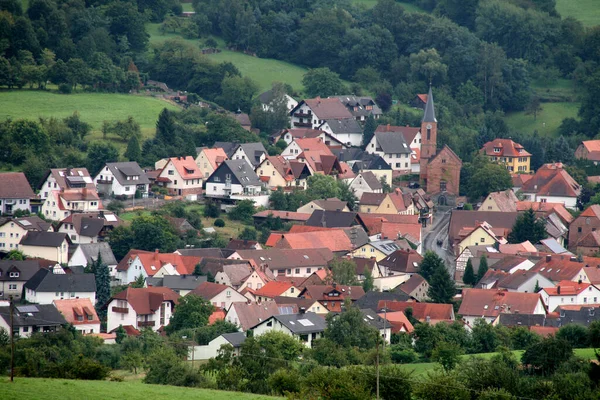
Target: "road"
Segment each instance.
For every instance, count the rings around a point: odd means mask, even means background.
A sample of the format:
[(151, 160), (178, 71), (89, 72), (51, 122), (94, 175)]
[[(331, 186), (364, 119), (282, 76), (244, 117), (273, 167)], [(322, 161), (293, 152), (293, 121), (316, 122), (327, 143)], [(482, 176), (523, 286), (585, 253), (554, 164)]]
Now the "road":
[[(425, 234), (423, 244), (423, 252), (429, 250), (433, 251), (444, 260), (450, 274), (453, 278), (456, 265), (454, 256), (448, 242), (448, 230), (452, 208), (447, 207), (443, 208), (440, 207), (434, 214), (434, 222)], [(437, 242), (438, 240), (442, 240), (442, 245), (438, 247)]]

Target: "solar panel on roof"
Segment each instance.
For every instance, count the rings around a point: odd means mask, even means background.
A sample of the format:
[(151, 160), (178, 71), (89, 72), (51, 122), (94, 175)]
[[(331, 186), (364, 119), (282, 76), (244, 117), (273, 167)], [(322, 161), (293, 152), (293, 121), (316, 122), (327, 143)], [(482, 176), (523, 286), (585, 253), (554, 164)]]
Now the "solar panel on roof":
[(22, 220), (20, 221), (21, 225), (25, 226), (29, 226), (32, 225), (29, 221), (25, 220)]
[(91, 177), (86, 177), (88, 176), (84, 177), (83, 178), (84, 182), (87, 183), (92, 183), (92, 181)]
[(105, 215), (105, 219), (110, 222), (116, 222), (117, 220), (116, 216), (112, 214), (107, 214), (109, 215)]
[(306, 319), (301, 319), (296, 322), (298, 322), (302, 325), (306, 327), (307, 326), (314, 326), (314, 325), (310, 320)]
[(280, 315), (286, 315), (293, 314), (293, 307), (289, 306), (284, 306), (282, 307), (278, 307)]
[(16, 308), (18, 312), (23, 313), (28, 313), (39, 312), (39, 310), (36, 306), (32, 305), (27, 305), (23, 306), (17, 306)]

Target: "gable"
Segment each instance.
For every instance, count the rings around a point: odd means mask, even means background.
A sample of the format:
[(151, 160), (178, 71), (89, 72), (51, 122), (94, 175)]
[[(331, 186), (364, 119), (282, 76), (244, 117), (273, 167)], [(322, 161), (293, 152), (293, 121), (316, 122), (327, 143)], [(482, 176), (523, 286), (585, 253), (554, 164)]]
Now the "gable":
[(208, 183), (225, 184), (229, 174), (232, 184), (242, 184), (237, 177), (230, 168), (228, 164), (224, 162), (210, 175), (206, 182)]

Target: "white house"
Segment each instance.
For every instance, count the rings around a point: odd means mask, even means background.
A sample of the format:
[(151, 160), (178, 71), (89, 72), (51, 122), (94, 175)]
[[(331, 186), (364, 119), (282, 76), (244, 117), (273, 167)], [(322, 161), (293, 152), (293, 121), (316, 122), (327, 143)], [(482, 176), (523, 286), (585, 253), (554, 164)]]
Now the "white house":
[(135, 196), (136, 192), (143, 193), (147, 193), (149, 188), (149, 181), (145, 173), (140, 167), (137, 162), (116, 162), (112, 163), (107, 163), (93, 179), (98, 191), (106, 196), (125, 196), (130, 198)]
[(50, 304), (55, 300), (86, 298), (90, 300), (93, 305), (96, 301), (96, 284), (94, 274), (65, 274), (61, 267), (51, 269), (41, 269), (24, 285), (25, 293), (25, 298), (28, 302), (42, 304)]
[(226, 310), (228, 310), (232, 303), (237, 302), (247, 302), (247, 298), (229, 286), (208, 282), (204, 282), (195, 289), (191, 291), (188, 295), (193, 294), (201, 297), (208, 301), (216, 307)]
[(350, 184), (350, 188), (358, 199), (362, 198), (363, 193), (383, 193), (383, 187), (379, 179), (370, 171), (367, 171), (360, 173), (354, 178)]
[(202, 193), (203, 177), (196, 163), (194, 158), (190, 156), (184, 157), (173, 157), (168, 159), (168, 161), (157, 177), (156, 182), (166, 188), (170, 195), (186, 196), (194, 200)]
[[(28, 305), (18, 305), (14, 307), (13, 313), (13, 320), (12, 324), (15, 335), (25, 338), (30, 337), (32, 333), (39, 332), (54, 332), (62, 326), (66, 325), (66, 320), (56, 308), (53, 304), (30, 304)], [(10, 310), (8, 306), (0, 307), (0, 329), (4, 329), (6, 332), (10, 332), (11, 323)]]
[(48, 170), (42, 182), (44, 182), (38, 187), (40, 197), (43, 199), (47, 199), (50, 195), (52, 191), (63, 191), (71, 189), (80, 189), (85, 188), (96, 191), (96, 187), (91, 176), (86, 168), (57, 168)]
[(70, 189), (63, 191), (52, 191), (45, 200), (42, 206), (42, 212), (45, 217), (54, 221), (60, 221), (69, 216), (74, 212), (98, 212), (101, 208), (101, 203), (98, 195), (95, 189), (91, 190), (86, 188), (80, 189)]
[(83, 298), (79, 299), (54, 300), (53, 304), (69, 324), (73, 325), (74, 328), (84, 334), (100, 333), (100, 328), (101, 322), (91, 301), (87, 298)]
[(500, 279), (497, 283), (496, 287), (499, 289), (505, 289), (509, 291), (528, 293), (535, 293), (536, 287), (541, 288), (550, 288), (554, 287), (554, 283), (550, 280), (538, 272), (523, 270), (518, 270), (504, 278)]
[(231, 155), (230, 160), (246, 160), (251, 166), (254, 170), (268, 155), (268, 153), (261, 141), (251, 143), (242, 143), (238, 145)]
[(240, 159), (224, 161), (206, 181), (206, 187), (205, 196), (218, 198), (229, 197), (239, 195), (248, 197), (248, 199), (254, 200), (252, 196), (257, 196), (261, 195), (262, 186), (260, 180), (251, 166), (247, 161)]
[(162, 327), (168, 325), (174, 309), (180, 296), (171, 289), (164, 287), (134, 288), (130, 287), (119, 293), (110, 299), (107, 306), (107, 331), (110, 332), (117, 328), (121, 325), (126, 326), (131, 326), (136, 329), (150, 328), (154, 331), (158, 330)]
[(554, 287), (543, 288), (540, 292), (543, 300), (547, 307), (548, 312), (553, 312), (558, 306), (571, 305), (577, 305), (598, 304), (598, 300), (600, 299), (600, 290), (595, 285), (588, 283), (581, 283), (570, 281), (561, 281)]
[(412, 150), (406, 142), (403, 135), (392, 132), (376, 132), (366, 147), (366, 151), (371, 154), (375, 154), (381, 156), (389, 165), (394, 171), (401, 171), (406, 173), (410, 173), (412, 167), (411, 164), (411, 158)]
[(345, 118), (343, 119), (327, 119), (317, 128), (328, 133), (335, 138), (335, 139), (348, 146), (358, 147), (362, 145), (363, 137), (363, 128), (357, 121), (355, 118)]
[[(274, 94), (272, 88), (260, 94), (258, 97), (264, 111), (272, 111), (273, 109)], [(293, 98), (287, 94), (284, 93), (283, 96), (284, 97), (283, 101), (285, 102), (287, 111), (289, 112), (298, 105), (298, 101)]]
[(35, 231), (29, 231), (21, 240), (19, 244), (19, 250), (23, 252), (24, 255), (31, 258), (42, 258), (60, 263), (67, 263), (69, 258), (69, 240), (66, 234), (57, 232)]
[(18, 249), (22, 238), (30, 231), (40, 231), (53, 232), (52, 224), (44, 221), (40, 218), (36, 216), (27, 217), (5, 220), (4, 222), (0, 221), (0, 251), (4, 251), (8, 252), (11, 250)]
[(35, 195), (29, 184), (23, 172), (7, 172), (5, 173), (0, 173), (0, 214), (5, 214), (12, 215), (16, 210), (30, 211), (30, 199), (34, 198)]
[(200, 346), (190, 346), (188, 353), (188, 360), (206, 360), (218, 356), (221, 346), (226, 345), (230, 345), (234, 348), (233, 355), (235, 356), (239, 356), (241, 346), (247, 337), (244, 332), (234, 332), (232, 333), (225, 333), (212, 340), (208, 345)]
[(318, 97), (313, 99), (307, 99), (302, 101), (290, 111), (291, 123), (292, 128), (309, 128), (316, 129), (326, 121), (324, 120), (353, 118), (352, 114), (338, 98), (322, 98)]
[(279, 331), (291, 336), (305, 345), (310, 348), (313, 341), (322, 337), (323, 333), (327, 326), (325, 319), (317, 314), (310, 312), (306, 313), (275, 315), (259, 323), (251, 328), (255, 337), (271, 331)]
[(546, 315), (546, 309), (539, 293), (528, 293), (512, 292), (501, 290), (475, 289), (464, 289), (462, 301), (458, 314), (462, 315), (463, 319), (471, 328), (477, 319), (482, 319), (489, 323), (494, 322), (501, 313), (515, 313), (531, 315)]
[(117, 262), (108, 242), (99, 242), (101, 243), (85, 244), (79, 244), (70, 258), (68, 262), (68, 266), (86, 266), (95, 262), (100, 254), (103, 263), (108, 267), (111, 279), (116, 279), (116, 272)]
[(225, 320), (233, 324), (237, 325), (242, 332), (246, 331), (262, 321), (265, 320), (274, 315), (280, 314), (278, 306), (276, 302), (267, 302), (262, 304), (242, 302), (236, 302), (229, 308), (225, 317)]
[(222, 148), (201, 148), (195, 160), (198, 167), (201, 173), (204, 178), (208, 178), (216, 169), (222, 162), (228, 159), (227, 155)]
[(581, 192), (581, 187), (569, 174), (564, 168), (563, 163), (553, 163), (544, 165), (538, 169), (532, 178), (523, 183), (520, 189), (520, 192), (524, 200), (536, 202), (561, 203), (567, 208), (575, 210), (577, 203), (577, 199)]

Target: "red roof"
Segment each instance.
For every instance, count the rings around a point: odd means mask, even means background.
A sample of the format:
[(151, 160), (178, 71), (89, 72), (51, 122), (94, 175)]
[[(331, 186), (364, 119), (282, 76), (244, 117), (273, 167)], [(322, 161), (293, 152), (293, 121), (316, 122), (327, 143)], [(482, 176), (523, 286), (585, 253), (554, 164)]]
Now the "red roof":
[(194, 158), (190, 156), (186, 156), (184, 157), (173, 157), (169, 159), (169, 161), (161, 173), (166, 173), (167, 167), (170, 162), (173, 165), (182, 179), (186, 180), (193, 179), (200, 179), (204, 178), (197, 165)]
[(210, 301), (216, 296), (225, 290), (229, 289), (234, 291), (234, 289), (228, 286), (214, 283), (210, 282), (204, 282), (189, 293), (187, 294), (191, 294), (199, 296), (205, 299)]
[(350, 239), (342, 229), (332, 229), (325, 231), (308, 232), (302, 233), (292, 233), (278, 234), (272, 233), (266, 244), (273, 243), (279, 235), (279, 239), (273, 247), (297, 249), (324, 248), (329, 248), (332, 252), (347, 251), (352, 250), (353, 245)]
[(418, 224), (419, 219), (418, 215), (383, 214), (371, 213), (358, 213), (358, 217), (367, 231), (369, 235), (373, 235), (381, 233), (383, 223), (411, 224), (410, 225)]
[(533, 176), (534, 175), (524, 174), (511, 174), (512, 183), (514, 187), (518, 187), (519, 188), (523, 186), (525, 182), (529, 181)]
[(384, 318), (389, 321), (392, 329), (392, 333), (399, 333), (404, 327), (404, 332), (411, 333), (415, 330), (413, 326), (406, 316), (403, 311), (393, 311), (395, 312), (381, 313), (377, 314), (382, 318)]
[[(131, 325), (122, 325), (125, 331), (128, 336), (138, 336), (142, 333)], [(118, 327), (109, 332), (110, 333), (115, 333), (118, 328)]]
[(381, 229), (381, 238), (384, 239), (396, 240), (399, 236), (407, 239), (412, 242), (416, 242), (415, 244), (421, 243), (421, 224), (409, 224), (393, 223), (383, 222)]
[(550, 296), (573, 295), (577, 295), (581, 293), (587, 289), (591, 286), (589, 283), (581, 283), (570, 281), (561, 281), (554, 287), (543, 288), (542, 290), (546, 292)]
[(563, 164), (559, 163), (546, 164), (537, 170), (534, 176), (522, 185), (521, 191), (525, 193), (535, 193), (538, 195), (571, 197), (577, 197), (581, 191), (581, 187), (569, 174), (564, 168)]
[(570, 280), (576, 281), (583, 279), (582, 270), (586, 265), (594, 266), (599, 264), (598, 258), (584, 256), (581, 263), (570, 255), (547, 254), (544, 258), (537, 262), (531, 270), (538, 272), (545, 277), (555, 282)]
[(136, 254), (143, 266), (148, 276), (152, 276), (158, 272), (164, 265), (169, 264), (173, 265), (178, 273), (181, 275), (188, 275), (193, 274), (196, 265), (201, 261), (201, 257), (191, 256), (184, 256), (174, 253), (160, 253), (156, 251), (154, 252), (140, 252)]
[(227, 155), (222, 148), (214, 148), (210, 149), (206, 148), (201, 151), (205, 154), (205, 157), (210, 164), (214, 171), (223, 161), (228, 159)]
[(292, 225), (292, 226), (288, 232), (289, 233), (299, 233), (308, 232), (325, 231), (329, 230), (340, 229), (341, 228), (331, 228), (315, 226), (303, 225)]
[(144, 315), (151, 314), (158, 310), (163, 302), (168, 301), (177, 304), (180, 295), (175, 292), (172, 289), (165, 287), (132, 288), (130, 287), (112, 297), (111, 299), (126, 300), (138, 315)]
[(217, 309), (210, 315), (208, 320), (208, 324), (211, 325), (218, 321), (219, 320), (224, 320), (225, 318), (226, 312), (221, 309)]
[[(508, 157), (527, 157), (532, 155), (527, 152), (521, 144), (515, 142), (510, 139), (500, 139), (498, 138), (484, 144), (482, 150), (485, 154), (489, 156)], [(498, 152), (494, 151), (496, 149), (500, 150)]]
[(255, 295), (264, 297), (271, 298), (278, 296), (280, 296), (285, 292), (294, 286), (291, 282), (274, 281), (270, 281), (259, 289), (254, 292)]
[(319, 120), (348, 118), (354, 118), (350, 112), (342, 103), (339, 98), (325, 98), (315, 97), (317, 98), (304, 100), (304, 103), (308, 105), (312, 111)]
[(560, 203), (550, 202), (541, 202), (521, 201), (517, 201), (517, 211), (526, 211), (531, 208), (534, 212), (539, 213), (544, 215), (542, 216), (547, 216), (554, 212), (560, 217), (562, 221), (568, 225), (574, 219), (571, 213), (565, 208), (564, 204)]
[(540, 326), (532, 326), (528, 329), (532, 332), (544, 337), (546, 337), (554, 335), (558, 332), (559, 328), (558, 327)]
[[(266, 218), (270, 215), (274, 218), (278, 217), (283, 220), (305, 221), (309, 219), (311, 215), (310, 213), (301, 213), (289, 211), (265, 210), (257, 213), (252, 216), (255, 217), (262, 217)], [(297, 224), (292, 226), (298, 226)]]
[(462, 302), (458, 313), (464, 316), (489, 317), (495, 317), (503, 312), (507, 312), (525, 314), (534, 314), (541, 300), (539, 293), (529, 293), (511, 292), (500, 290), (472, 289), (463, 289)]
[(23, 199), (34, 198), (35, 195), (24, 173), (20, 172), (8, 172), (4, 173), (0, 173), (0, 199)]
[[(80, 298), (78, 299), (54, 300), (53, 302), (58, 311), (61, 313), (67, 322), (74, 325), (91, 324), (101, 324), (93, 304), (89, 298)], [(93, 319), (88, 319), (90, 315)]]
[(313, 151), (318, 152), (325, 155), (334, 155), (329, 148), (321, 139), (322, 138), (298, 138), (294, 140), (300, 148), (302, 152), (309, 151)]
[(400, 311), (405, 312), (407, 308), (411, 308), (413, 311), (413, 317), (422, 322), (429, 320), (430, 322), (447, 321), (454, 320), (454, 313), (452, 304), (428, 303), (422, 303), (407, 301), (394, 301), (380, 300), (377, 307), (379, 311), (385, 309), (389, 311)]
[(585, 209), (579, 216), (580, 217), (592, 217), (600, 219), (600, 205), (594, 204)]
[(596, 161), (600, 160), (600, 140), (590, 140), (588, 141), (583, 141), (582, 144), (584, 146), (588, 153), (586, 157), (585, 158), (589, 160)]

